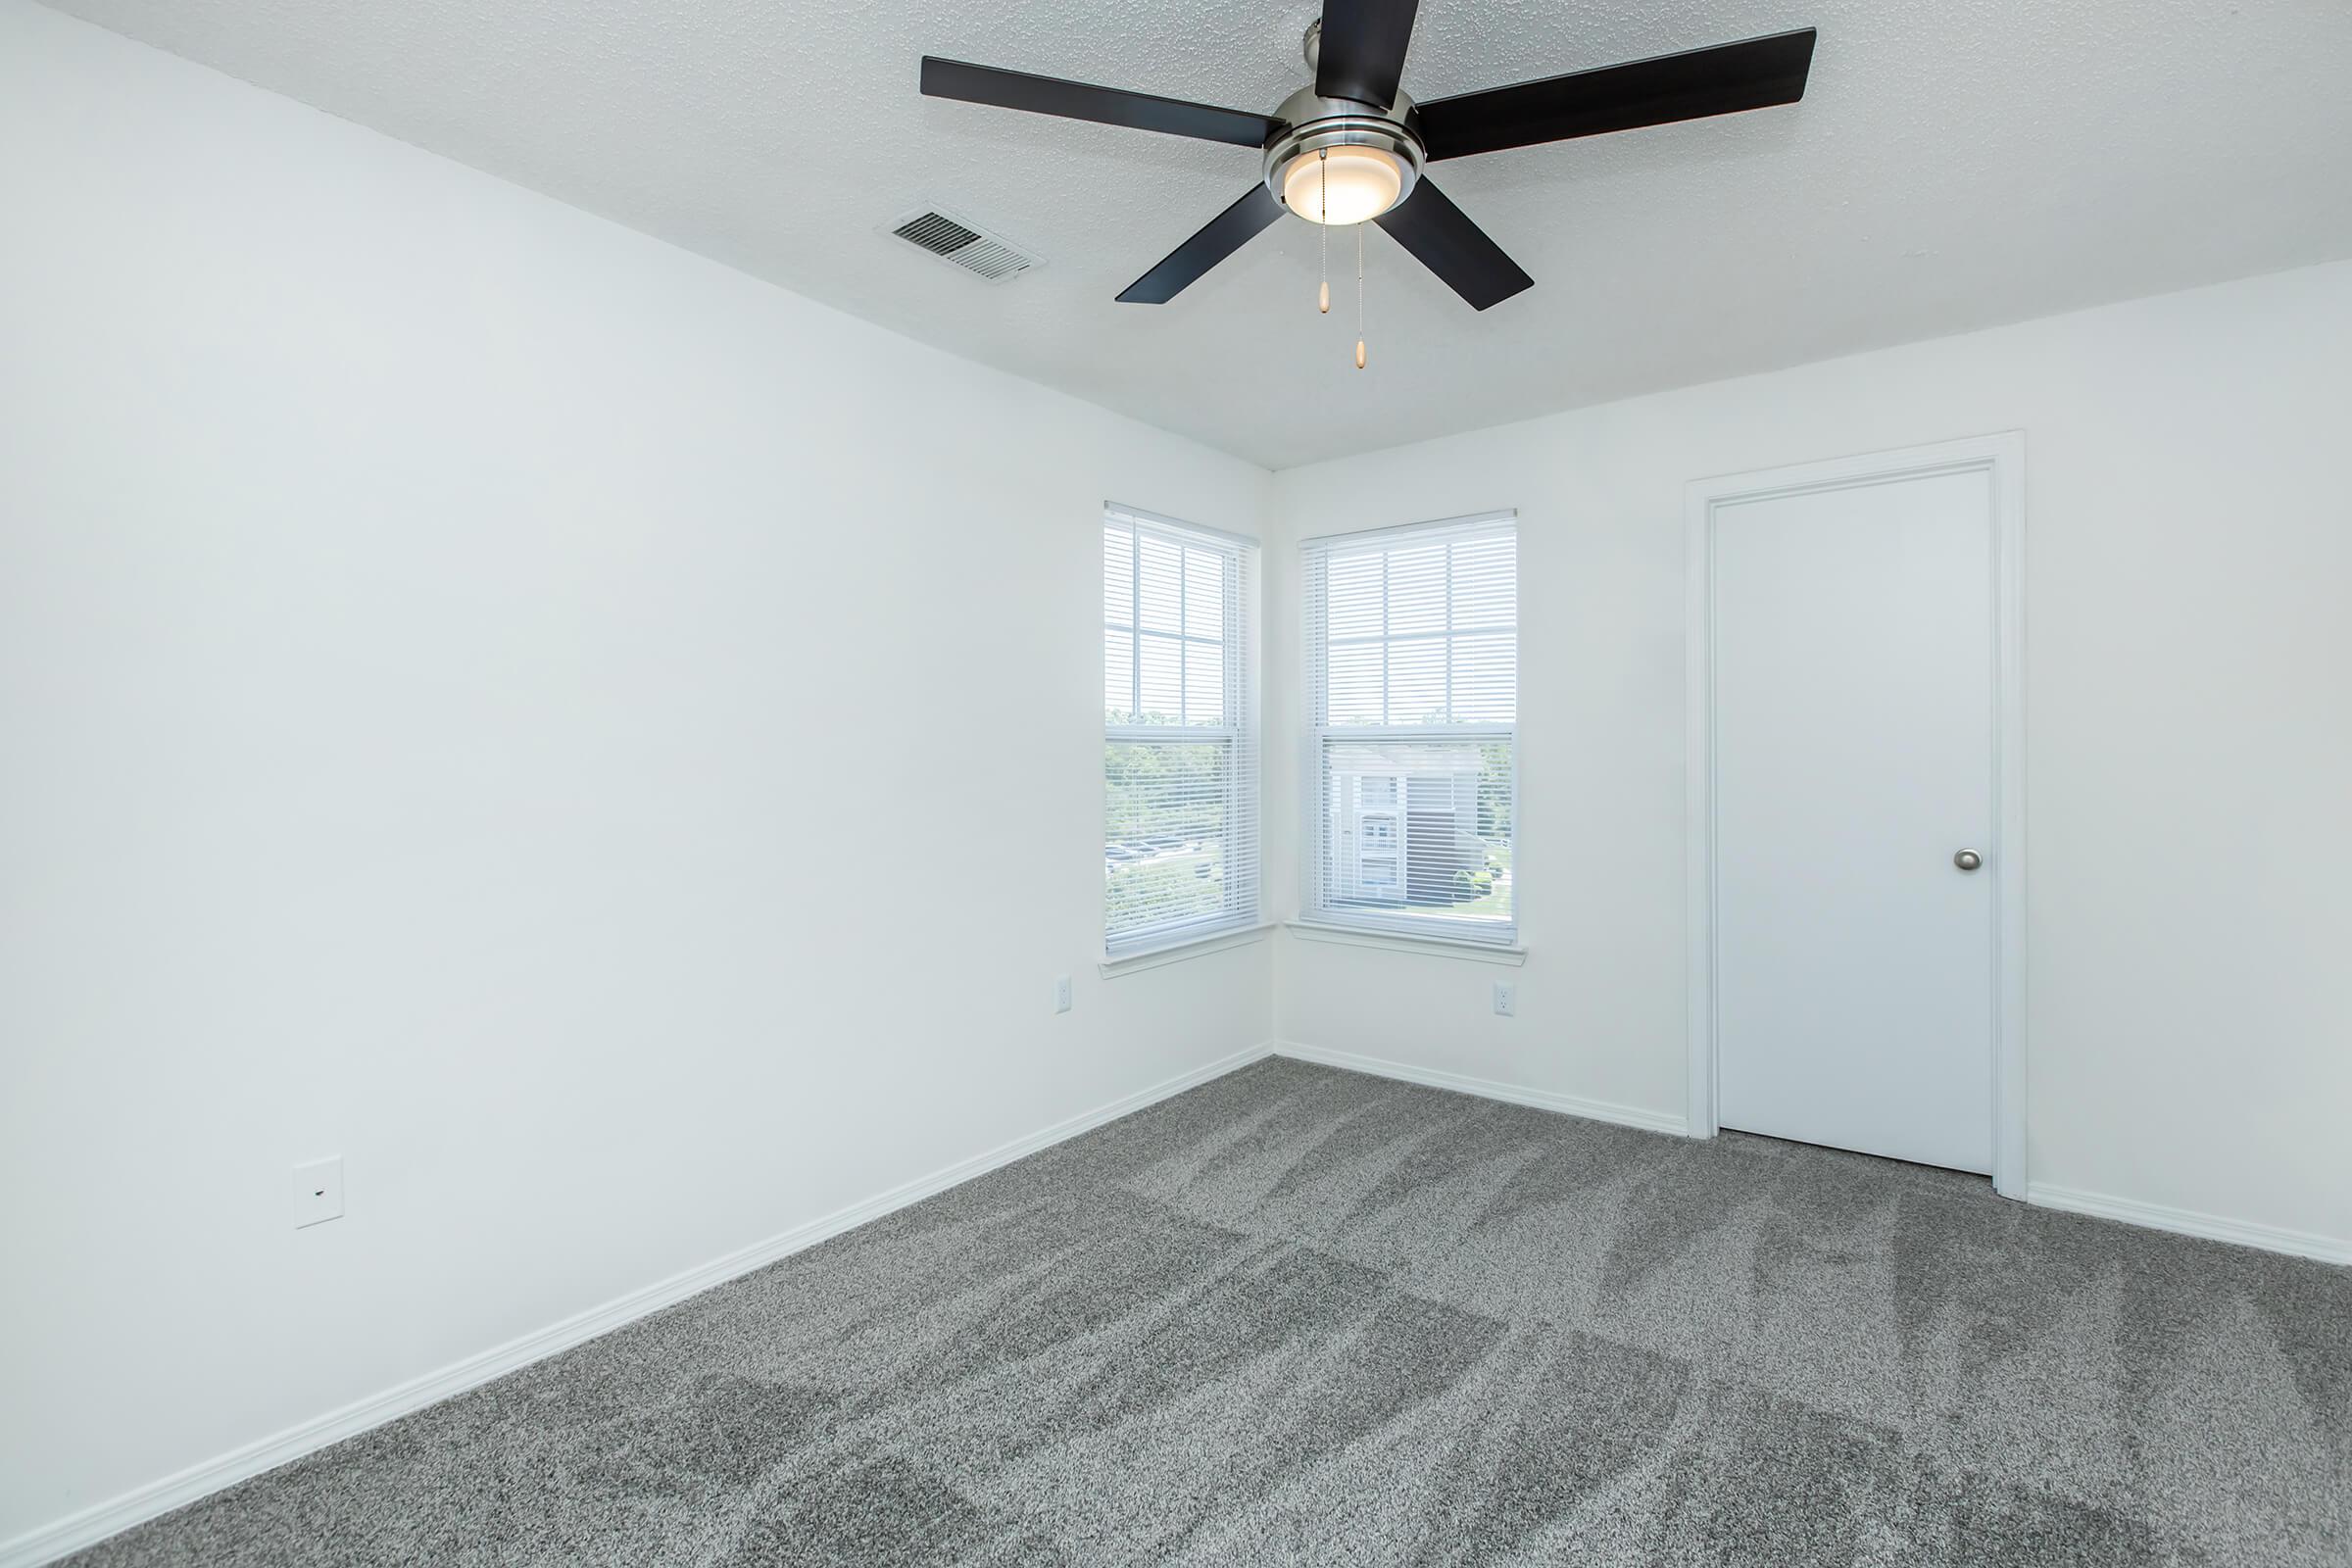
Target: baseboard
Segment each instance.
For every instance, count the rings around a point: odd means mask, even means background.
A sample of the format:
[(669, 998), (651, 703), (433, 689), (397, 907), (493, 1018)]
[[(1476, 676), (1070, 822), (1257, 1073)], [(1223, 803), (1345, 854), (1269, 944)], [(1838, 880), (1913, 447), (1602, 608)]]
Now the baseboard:
[(2029, 1182), (2025, 1199), (2034, 1204), (2188, 1236), (2301, 1256), (2336, 1265), (2352, 1264), (2352, 1241), (2344, 1240), (2105, 1195)]
[(243, 1480), (505, 1375), (921, 1200), (1261, 1059), (1274, 1050), (1270, 1042), (1231, 1054), (945, 1168), (436, 1371), (244, 1446), (0, 1544), (0, 1568), (29, 1568), (82, 1548)]
[(1686, 1118), (1680, 1115), (1499, 1083), (1335, 1050), (1290, 1042), (1274, 1042), (1270, 1049), (1274, 1054), (1444, 1090), (1681, 1137), (1687, 1130)]
[[(2027, 1184), (2026, 1201), (2041, 1206), (2341, 1265), (2352, 1265), (2352, 1241), (2039, 1183)], [(1272, 1054), (1568, 1114), (1679, 1136), (1688, 1132), (1682, 1116), (1494, 1082), (1296, 1042), (1275, 1041), (1268, 1048)]]
[[(77, 1550), (238, 1482), (495, 1379), (914, 1202), (1266, 1057), (1281, 1056), (1676, 1136), (1687, 1131), (1682, 1116), (1489, 1081), (1341, 1051), (1289, 1042), (1267, 1042), (1196, 1068), (441, 1369), (0, 1544), (0, 1568), (30, 1568)], [(2352, 1264), (2352, 1242), (2034, 1182), (2026, 1197), (2037, 1205), (2338, 1264)]]

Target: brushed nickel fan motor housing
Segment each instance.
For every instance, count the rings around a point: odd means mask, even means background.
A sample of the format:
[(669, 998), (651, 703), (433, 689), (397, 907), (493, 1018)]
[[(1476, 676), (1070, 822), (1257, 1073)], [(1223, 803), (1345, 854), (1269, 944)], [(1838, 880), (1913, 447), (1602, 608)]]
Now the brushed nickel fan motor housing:
[(1419, 133), (1417, 112), (1409, 96), (1399, 91), (1396, 102), (1386, 109), (1352, 100), (1320, 96), (1311, 83), (1292, 94), (1272, 114), (1284, 126), (1265, 147), (1262, 172), (1265, 183), (1278, 202), (1284, 201), (1283, 172), (1298, 158), (1339, 146), (1364, 146), (1387, 152), (1396, 160), (1401, 173), (1397, 207), (1410, 196), (1427, 158)]

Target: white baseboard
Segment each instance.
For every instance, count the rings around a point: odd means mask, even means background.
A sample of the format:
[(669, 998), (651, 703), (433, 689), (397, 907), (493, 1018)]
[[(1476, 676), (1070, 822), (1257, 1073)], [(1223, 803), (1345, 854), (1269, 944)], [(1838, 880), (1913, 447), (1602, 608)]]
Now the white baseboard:
[(2180, 1234), (2305, 1257), (2331, 1264), (2352, 1264), (2352, 1242), (2344, 1240), (2105, 1195), (2029, 1182), (2025, 1199), (2034, 1204)]
[(1681, 1115), (1499, 1083), (1330, 1049), (1290, 1042), (1274, 1042), (1272, 1054), (1296, 1059), (1542, 1109), (1679, 1136), (1686, 1134), (1687, 1122)]
[[(2032, 1204), (2341, 1265), (2352, 1264), (2352, 1241), (2039, 1183), (2029, 1183), (2024, 1197)], [(1685, 1117), (1498, 1083), (1296, 1042), (1276, 1041), (1269, 1048), (1272, 1054), (1662, 1133), (1686, 1135)]]
[(472, 1356), (1, 1543), (0, 1568), (30, 1568), (77, 1550), (238, 1482), (495, 1379), (916, 1201), (1263, 1058), (1274, 1050), (1270, 1042), (1231, 1054)]
[[(34, 1568), (251, 1477), (507, 1374), (860, 1225), (1272, 1054), (1657, 1132), (1680, 1135), (1687, 1130), (1682, 1116), (1499, 1083), (1293, 1042), (1268, 1042), (1208, 1063), (456, 1363), (1, 1543), (0, 1568)], [(2092, 1193), (2030, 1183), (2027, 1200), (2038, 1205), (2340, 1264), (2352, 1264), (2352, 1242)]]

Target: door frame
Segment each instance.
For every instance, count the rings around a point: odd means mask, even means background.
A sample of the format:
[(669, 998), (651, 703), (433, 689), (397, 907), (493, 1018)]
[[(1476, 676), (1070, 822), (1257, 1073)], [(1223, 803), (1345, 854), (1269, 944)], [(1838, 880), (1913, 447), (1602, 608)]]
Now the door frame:
[(1716, 969), (1714, 553), (1717, 514), (1727, 506), (1961, 472), (1987, 472), (1993, 512), (1994, 696), (1994, 826), (1987, 866), (1994, 881), (1993, 1187), (2001, 1195), (2022, 1200), (2026, 1194), (2025, 1093), (2025, 888), (2023, 621), (2025, 438), (2020, 430), (1936, 444), (1696, 480), (1687, 487), (1687, 959), (1690, 1137), (1710, 1138), (1718, 1134)]

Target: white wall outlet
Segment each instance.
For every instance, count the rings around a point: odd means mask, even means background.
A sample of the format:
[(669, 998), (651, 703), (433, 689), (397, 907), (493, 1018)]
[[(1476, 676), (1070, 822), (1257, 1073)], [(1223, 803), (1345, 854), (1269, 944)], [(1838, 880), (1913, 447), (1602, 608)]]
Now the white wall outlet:
[(340, 1155), (296, 1166), (292, 1173), (293, 1183), (292, 1192), (295, 1228), (301, 1228), (341, 1217), (344, 1212), (344, 1185), (342, 1161)]
[(1515, 1016), (1516, 1004), (1516, 982), (1498, 981), (1493, 983), (1493, 1010), (1497, 1015), (1507, 1017)]
[(1053, 1009), (1056, 1014), (1070, 1011), (1072, 1004), (1072, 981), (1070, 976), (1062, 975), (1055, 978), (1053, 990)]

